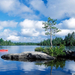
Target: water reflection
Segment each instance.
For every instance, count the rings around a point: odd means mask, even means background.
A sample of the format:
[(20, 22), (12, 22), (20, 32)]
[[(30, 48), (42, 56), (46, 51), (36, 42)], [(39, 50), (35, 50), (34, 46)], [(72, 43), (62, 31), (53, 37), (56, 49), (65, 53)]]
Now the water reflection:
[[(70, 60), (69, 62), (71, 63), (67, 64), (68, 61), (64, 60), (65, 59), (62, 60), (58, 60), (48, 61), (34, 62), (22, 62), (21, 65), (21, 70), (22, 68), (25, 72), (28, 71), (26, 72), (31, 71), (38, 70), (42, 71), (46, 71), (48, 68), (48, 73), (49, 71), (48, 75), (73, 75), (71, 74), (75, 72), (71, 72), (67, 70), (71, 70), (73, 69), (67, 66), (70, 66), (72, 63)], [(72, 70), (75, 71), (75, 68)], [(74, 60), (73, 62), (74, 63), (75, 63)], [(74, 66), (74, 64), (72, 65)], [(33, 75), (34, 75), (34, 74), (33, 73)]]
[[(72, 60), (68, 60), (62, 59), (50, 61), (36, 61), (38, 60), (34, 61), (31, 61), (31, 62), (28, 60), (23, 60), (25, 61), (21, 60), (20, 61), (12, 60), (14, 61), (8, 60), (4, 60), (0, 58), (0, 75), (72, 75), (72, 73), (75, 73), (75, 62)], [(1, 49), (8, 49), (8, 54), (12, 53), (20, 53), (26, 51), (34, 51), (34, 49), (38, 46), (5, 46)], [(7, 54), (6, 52), (4, 53), (0, 53), (0, 56), (4, 54)]]
[[(17, 68), (16, 64), (12, 62), (4, 60), (5, 61), (0, 60), (0, 71), (5, 71), (16, 70)], [(4, 62), (5, 62), (5, 63), (4, 64)]]
[(36, 63), (36, 65), (45, 65), (47, 67), (52, 66), (50, 67), (55, 67), (57, 69), (59, 67), (61, 67), (63, 69), (65, 65), (65, 61), (67, 60), (63, 59), (58, 59), (60, 60), (56, 60), (48, 61), (44, 63)]
[(22, 62), (21, 65), (21, 69), (23, 69), (25, 71), (31, 71), (36, 70), (45, 71), (45, 67), (46, 69), (45, 65), (40, 65), (42, 66), (38, 65), (40, 66), (36, 65), (35, 66), (35, 62), (24, 62), (26, 63)]
[(67, 60), (69, 61), (66, 61), (64, 69), (66, 71), (70, 71), (71, 73), (75, 73), (75, 61)]
[(66, 45), (65, 50), (68, 50), (75, 51), (75, 46), (67, 46)]

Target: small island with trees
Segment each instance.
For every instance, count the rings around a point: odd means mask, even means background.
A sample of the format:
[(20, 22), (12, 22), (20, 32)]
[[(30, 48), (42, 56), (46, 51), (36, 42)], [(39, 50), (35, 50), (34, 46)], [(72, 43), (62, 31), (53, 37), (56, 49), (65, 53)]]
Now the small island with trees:
[(67, 37), (66, 35), (64, 40), (61, 38), (57, 38), (56, 36), (56, 38), (52, 40), (52, 35), (55, 35), (55, 33), (62, 31), (60, 30), (56, 27), (55, 28), (56, 22), (56, 20), (54, 20), (49, 17), (47, 22), (42, 23), (44, 24), (44, 27), (43, 28), (45, 29), (46, 33), (44, 34), (49, 35), (50, 35), (50, 39), (44, 40), (44, 41), (39, 43), (39, 45), (49, 46), (51, 47), (44, 47), (46, 48), (38, 47), (34, 50), (36, 51), (40, 51), (52, 56), (57, 57), (55, 58), (62, 57), (67, 57), (65, 58), (69, 57), (67, 58), (71, 57), (69, 58), (73, 57), (71, 58), (75, 57), (74, 53), (75, 53), (74, 51), (66, 51), (65, 49), (65, 45), (68, 46), (73, 46), (75, 42), (74, 35), (75, 34), (74, 31), (71, 35), (70, 32)]
[[(52, 41), (52, 35), (56, 35), (54, 34), (58, 32), (62, 30), (59, 30), (56, 26), (55, 28), (56, 23), (56, 19), (54, 20), (49, 17), (48, 20), (48, 21), (43, 23), (44, 27), (43, 28), (45, 29), (46, 33), (44, 34), (49, 35), (50, 35), (50, 41), (49, 39), (50, 43), (50, 45), (49, 43), (50, 47), (44, 47), (46, 48), (39, 47), (34, 50), (37, 51), (41, 51), (47, 53), (49, 55), (56, 57), (59, 55), (65, 55), (65, 52), (62, 50), (65, 50), (65, 48), (63, 44), (59, 44), (61, 45), (58, 47), (57, 46), (55, 47), (53, 46)], [(58, 41), (58, 40), (57, 39), (57, 41)]]

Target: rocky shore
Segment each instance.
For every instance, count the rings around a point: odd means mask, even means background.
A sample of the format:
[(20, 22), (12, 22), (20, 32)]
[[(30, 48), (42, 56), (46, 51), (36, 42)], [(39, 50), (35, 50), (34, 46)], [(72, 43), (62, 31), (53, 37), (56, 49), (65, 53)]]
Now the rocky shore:
[(65, 55), (60, 55), (57, 57), (64, 58), (71, 59), (75, 59), (75, 51), (67, 50), (69, 51), (64, 51), (65, 53)]
[(53, 57), (41, 52), (22, 52), (24, 53), (11, 54), (6, 54), (1, 56), (2, 59), (11, 60), (52, 60), (56, 58), (54, 57)]
[[(22, 52), (24, 53), (11, 54), (6, 54), (1, 56), (1, 58), (7, 60), (11, 60), (24, 61), (33, 61), (40, 60), (38, 61), (43, 60), (54, 60), (55, 58), (56, 57), (53, 57), (49, 55), (45, 54), (47, 53), (37, 52)], [(69, 51), (71, 50), (67, 51), (64, 51), (66, 55), (61, 55), (57, 57), (58, 58), (72, 59), (75, 59), (75, 51)]]

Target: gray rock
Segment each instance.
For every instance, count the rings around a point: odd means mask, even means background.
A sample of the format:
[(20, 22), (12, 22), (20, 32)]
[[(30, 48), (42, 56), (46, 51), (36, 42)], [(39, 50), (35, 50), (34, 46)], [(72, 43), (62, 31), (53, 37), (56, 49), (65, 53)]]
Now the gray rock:
[(36, 60), (52, 60), (56, 58), (54, 57), (53, 57), (41, 52), (22, 52), (24, 53), (16, 54), (6, 54), (1, 56), (2, 59), (13, 60), (27, 60), (25, 59), (29, 60), (27, 59), (31, 60), (29, 59)]
[(72, 57), (75, 57), (75, 52), (73, 52), (72, 55)]

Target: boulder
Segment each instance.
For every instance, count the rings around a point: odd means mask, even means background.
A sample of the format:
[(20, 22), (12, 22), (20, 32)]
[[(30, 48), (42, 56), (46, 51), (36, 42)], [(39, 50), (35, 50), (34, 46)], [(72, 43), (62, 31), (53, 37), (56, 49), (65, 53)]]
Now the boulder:
[(75, 59), (75, 51), (67, 50), (69, 51), (64, 51), (65, 53), (65, 55), (59, 55), (58, 58), (62, 58), (69, 59)]
[(6, 54), (1, 56), (2, 59), (11, 60), (52, 60), (56, 58), (54, 57), (53, 57), (41, 52), (22, 52), (24, 53), (11, 54)]

